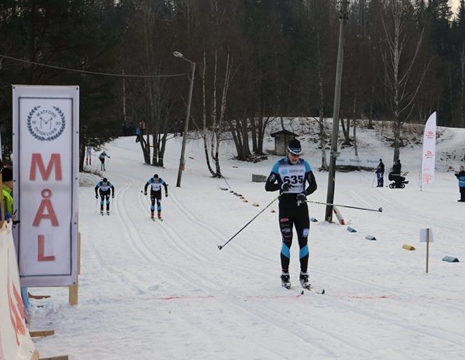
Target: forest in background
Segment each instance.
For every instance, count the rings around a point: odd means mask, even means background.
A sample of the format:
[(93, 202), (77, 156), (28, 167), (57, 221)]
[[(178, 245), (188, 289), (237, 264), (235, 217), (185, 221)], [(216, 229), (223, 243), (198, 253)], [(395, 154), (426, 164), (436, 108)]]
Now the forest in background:
[[(216, 162), (222, 135), (227, 132), (234, 139), (239, 160), (263, 153), (263, 136), (269, 119), (299, 116), (319, 123), (322, 149), (328, 145), (328, 127), (324, 121), (332, 117), (340, 23), (345, 20), (343, 73), (340, 112), (341, 124), (349, 125), (359, 119), (392, 121), (402, 131), (402, 123), (424, 123), (433, 110), (438, 112), (438, 126), (465, 127), (465, 0), (461, 0), (456, 14), (452, 13), (447, 0), (350, 0), (347, 13), (341, 13), (341, 0), (3, 0), (0, 4), (0, 116), (4, 157), (11, 152), (12, 85), (78, 85), (80, 89), (80, 137), (83, 157), (85, 144), (98, 146), (122, 134), (124, 125), (135, 128), (140, 121), (146, 121), (146, 134), (154, 135), (141, 142), (145, 162), (162, 167), (166, 140), (185, 120), (192, 62), (196, 64), (190, 123), (190, 128), (202, 132), (207, 156)], [(172, 55), (176, 50), (184, 54), (185, 60)], [(212, 167), (212, 175), (219, 175), (220, 169)]]

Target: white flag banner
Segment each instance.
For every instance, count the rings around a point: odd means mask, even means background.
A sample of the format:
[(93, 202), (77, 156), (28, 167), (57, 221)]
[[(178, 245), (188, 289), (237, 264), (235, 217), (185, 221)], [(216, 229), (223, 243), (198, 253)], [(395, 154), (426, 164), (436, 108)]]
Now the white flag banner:
[(435, 157), (436, 135), (436, 112), (433, 112), (428, 119), (425, 126), (423, 140), (422, 170), (422, 184), (430, 184), (434, 181), (435, 171)]

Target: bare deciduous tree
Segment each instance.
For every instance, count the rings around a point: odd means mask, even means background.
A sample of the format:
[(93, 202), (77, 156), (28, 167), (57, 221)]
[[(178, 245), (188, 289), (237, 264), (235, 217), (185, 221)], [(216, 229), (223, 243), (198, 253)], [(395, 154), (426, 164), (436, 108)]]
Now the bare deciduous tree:
[[(428, 69), (429, 62), (423, 63), (420, 62), (418, 56), (423, 40), (424, 29), (415, 29), (412, 22), (407, 21), (412, 17), (413, 12), (412, 3), (408, 0), (388, 0), (385, 4), (385, 13), (382, 19), (384, 30), (385, 40), (382, 55), (384, 67), (384, 83), (387, 92), (386, 100), (393, 114), (393, 130), (394, 152), (393, 161), (399, 160), (401, 141), (401, 126), (409, 117), (413, 109), (415, 99), (421, 87), (423, 79)], [(421, 67), (420, 72), (418, 67)]]

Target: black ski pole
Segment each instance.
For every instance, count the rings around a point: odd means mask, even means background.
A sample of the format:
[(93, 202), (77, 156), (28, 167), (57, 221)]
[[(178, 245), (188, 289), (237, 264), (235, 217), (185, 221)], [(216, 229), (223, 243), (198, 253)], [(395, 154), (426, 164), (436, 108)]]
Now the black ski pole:
[(379, 212), (383, 212), (383, 211), (382, 207), (381, 207), (377, 209), (372, 209), (360, 207), (351, 206), (345, 205), (337, 204), (322, 202), (307, 200), (308, 203), (313, 203), (323, 205), (327, 205), (341, 207), (356, 209), (361, 210)]
[(257, 214), (246, 224), (237, 232), (227, 241), (222, 245), (218, 245), (218, 249), (220, 250), (225, 246), (231, 241), (242, 231), (253, 221), (270, 206), (281, 196), (279, 195), (274, 199), (264, 208)]

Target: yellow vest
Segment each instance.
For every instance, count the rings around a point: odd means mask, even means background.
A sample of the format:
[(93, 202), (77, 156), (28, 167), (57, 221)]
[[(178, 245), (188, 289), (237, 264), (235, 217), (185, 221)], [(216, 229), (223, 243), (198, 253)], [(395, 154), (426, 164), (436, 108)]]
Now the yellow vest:
[(4, 199), (4, 206), (5, 216), (5, 220), (7, 220), (11, 218), (13, 214), (13, 198), (11, 194), (12, 193), (12, 189), (10, 189), (7, 185), (3, 184), (3, 190), (2, 188)]

